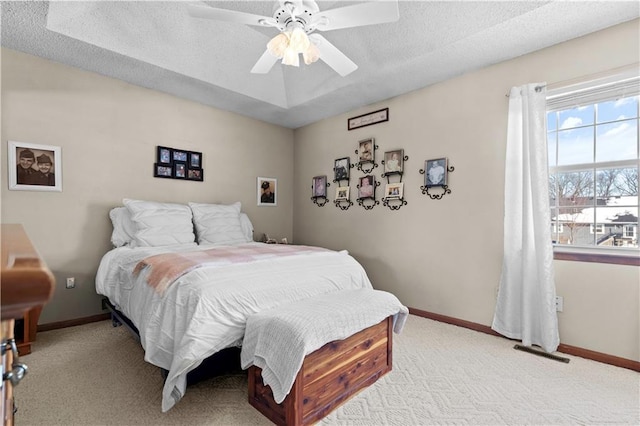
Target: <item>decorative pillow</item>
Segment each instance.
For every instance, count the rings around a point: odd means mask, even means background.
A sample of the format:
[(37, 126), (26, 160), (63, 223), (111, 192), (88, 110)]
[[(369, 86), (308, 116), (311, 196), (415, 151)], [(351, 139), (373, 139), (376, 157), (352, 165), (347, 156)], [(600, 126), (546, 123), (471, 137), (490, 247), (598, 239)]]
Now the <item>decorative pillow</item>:
[(195, 243), (195, 235), (193, 230), (192, 215), (191, 210), (188, 205), (124, 199), (123, 203), (131, 215), (132, 220), (136, 227), (133, 244), (136, 247), (152, 247), (191, 243)]
[(243, 230), (240, 217), (241, 203), (237, 202), (229, 205), (188, 203), (193, 213), (194, 220), (197, 236), (198, 244), (227, 245), (232, 245), (245, 243), (251, 241)]
[(112, 222), (113, 228), (111, 239), (111, 241), (114, 247), (119, 247), (132, 244), (136, 230), (136, 227), (131, 218), (131, 215), (126, 207), (116, 207), (110, 210), (109, 215)]

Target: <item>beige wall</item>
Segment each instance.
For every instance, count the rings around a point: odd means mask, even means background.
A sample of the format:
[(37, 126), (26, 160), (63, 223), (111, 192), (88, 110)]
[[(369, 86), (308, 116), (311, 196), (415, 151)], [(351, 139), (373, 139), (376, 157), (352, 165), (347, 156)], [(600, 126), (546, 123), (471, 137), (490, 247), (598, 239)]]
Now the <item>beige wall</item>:
[[(510, 87), (532, 82), (558, 83), (639, 62), (639, 24), (638, 20), (480, 70), (410, 93), (298, 129), (295, 134), (294, 235), (298, 243), (322, 245), (337, 249), (348, 249), (365, 267), (375, 287), (393, 292), (408, 306), (486, 325), (492, 322), (502, 258), (505, 142), (508, 102), (505, 96)], [(557, 293), (564, 297), (564, 311), (558, 315), (562, 343), (640, 361), (639, 303), (640, 273), (637, 267), (556, 261)], [(325, 174), (332, 177), (333, 160), (347, 155), (357, 162), (354, 152), (360, 139), (374, 137), (379, 148), (375, 155), (379, 162), (385, 151), (402, 148), (409, 158), (405, 165), (405, 197), (408, 203), (396, 212), (380, 205), (367, 212), (357, 204), (343, 212), (331, 204), (319, 208), (309, 200), (312, 176)], [(447, 157), (456, 170), (449, 175), (451, 192), (440, 200), (431, 200), (419, 190), (424, 178), (418, 171), (424, 167), (424, 159)], [(351, 131), (346, 130), (347, 118), (389, 106), (391, 119), (387, 122)], [(360, 172), (352, 168), (351, 188), (353, 193)], [(382, 169), (381, 165), (373, 171), (379, 180)], [(333, 201), (336, 183), (329, 188)], [(382, 185), (376, 193), (382, 197)]]
[[(100, 298), (95, 292), (94, 278), (100, 258), (110, 247), (111, 224), (108, 215), (110, 208), (121, 204), (122, 197), (184, 203), (188, 201), (226, 203), (240, 201), (254, 223), (255, 238), (266, 232), (275, 236), (292, 238), (293, 131), (124, 83), (120, 81), (10, 50), (2, 49), (2, 101), (1, 218), (3, 223), (22, 223), (33, 242), (54, 273), (57, 283), (53, 299), (44, 309), (39, 324), (85, 317), (101, 313)], [(7, 144), (9, 140), (62, 147), (63, 192), (8, 191), (6, 162)], [(152, 174), (157, 145), (203, 152), (204, 183), (154, 178)], [(256, 207), (256, 176), (278, 178), (278, 207)], [(76, 277), (76, 289), (65, 289), (65, 277)]]

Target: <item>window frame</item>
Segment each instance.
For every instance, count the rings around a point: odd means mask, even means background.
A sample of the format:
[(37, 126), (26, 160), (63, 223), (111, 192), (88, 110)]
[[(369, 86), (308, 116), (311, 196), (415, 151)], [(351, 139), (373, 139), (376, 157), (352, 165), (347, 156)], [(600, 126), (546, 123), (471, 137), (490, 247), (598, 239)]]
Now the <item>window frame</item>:
[[(592, 190), (594, 199), (584, 206), (576, 206), (576, 208), (606, 208), (606, 206), (598, 206), (596, 198), (598, 170), (625, 168), (637, 168), (640, 173), (640, 158), (598, 162), (596, 155), (599, 126), (621, 122), (625, 119), (615, 119), (599, 122), (595, 105), (627, 97), (636, 97), (636, 115), (628, 120), (635, 120), (636, 128), (636, 153), (640, 156), (640, 79), (637, 68), (618, 73), (563, 87), (554, 88), (547, 91), (547, 104), (545, 119), (553, 112), (559, 112), (590, 105), (594, 106), (594, 123), (576, 126), (575, 128), (593, 128), (593, 162), (578, 164), (558, 165), (559, 133), (562, 129), (559, 117), (555, 120), (555, 126), (553, 130), (546, 129), (548, 149), (555, 148), (555, 158), (552, 163), (548, 162), (549, 176), (580, 171), (587, 171), (593, 174)], [(555, 260), (563, 260), (640, 266), (640, 247), (579, 246), (557, 243), (565, 222), (557, 219), (552, 222), (552, 236)], [(594, 213), (594, 223), (590, 223), (590, 235), (594, 235), (593, 243), (597, 242), (597, 236), (606, 233), (606, 224), (597, 222)], [(636, 237), (639, 225), (639, 222), (624, 224), (622, 234), (625, 238), (629, 238), (627, 228), (634, 228), (632, 239)], [(550, 208), (557, 215), (562, 207), (558, 198)], [(640, 213), (640, 193), (636, 204), (629, 205), (637, 208)], [(554, 132), (555, 140), (551, 141), (551, 132)], [(550, 201), (553, 194), (550, 187)]]

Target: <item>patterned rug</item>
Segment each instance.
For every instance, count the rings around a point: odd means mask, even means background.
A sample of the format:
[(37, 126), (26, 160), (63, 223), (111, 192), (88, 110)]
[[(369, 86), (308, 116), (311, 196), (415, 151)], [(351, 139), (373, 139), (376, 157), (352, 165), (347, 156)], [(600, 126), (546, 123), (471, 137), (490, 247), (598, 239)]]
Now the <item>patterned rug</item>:
[[(640, 425), (640, 375), (635, 372), (571, 356), (568, 364), (513, 350), (513, 341), (418, 317), (411, 315), (402, 334), (394, 336), (393, 371), (334, 411), (319, 424), (327, 425)], [(168, 413), (160, 412), (162, 379), (159, 369), (145, 362), (142, 348), (123, 327), (113, 328), (109, 320), (71, 328), (39, 333), (32, 354), (21, 358), (29, 367), (29, 373), (15, 391), (17, 407), (16, 425), (268, 425), (272, 423), (247, 404), (247, 375), (240, 373), (206, 380), (189, 387), (184, 398)]]

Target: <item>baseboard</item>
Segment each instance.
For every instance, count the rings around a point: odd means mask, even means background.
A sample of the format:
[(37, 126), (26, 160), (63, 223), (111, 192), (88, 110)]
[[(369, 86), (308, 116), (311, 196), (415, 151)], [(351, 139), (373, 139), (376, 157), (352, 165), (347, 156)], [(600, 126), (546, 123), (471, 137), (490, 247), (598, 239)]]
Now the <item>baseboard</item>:
[(91, 323), (110, 319), (110, 313), (105, 313), (88, 317), (80, 318), (76, 319), (38, 325), (37, 330), (39, 332), (49, 331), (64, 328), (82, 325)]
[[(573, 346), (567, 345), (561, 343), (558, 348), (558, 352), (564, 353), (595, 361), (640, 372), (640, 362)], [(429, 319), (454, 325), (480, 332), (500, 337), (507, 338), (493, 330), (488, 326), (447, 316), (429, 312), (413, 308), (409, 308), (409, 312), (414, 315)]]

